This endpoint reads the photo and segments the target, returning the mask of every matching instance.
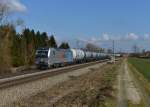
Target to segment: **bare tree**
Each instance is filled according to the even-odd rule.
[[[98,52],[101,51],[102,53],[103,49],[91,43],[87,43],[89,44],[86,44],[86,50]]]
[[[107,53],[112,54],[113,52],[113,50],[112,49],[108,49],[107,52]]]
[[[0,26],[6,18],[6,17],[8,13],[8,6],[1,3],[0,4]]]
[[[12,11],[8,4],[0,0],[0,73],[7,71],[10,71],[11,65],[11,49],[13,36],[11,35],[13,35],[15,31],[15,27],[20,26],[22,29],[24,26],[24,21],[20,19],[19,18],[16,22],[12,23],[14,22],[8,22],[7,17],[13,13],[15,11]]]
[[[139,53],[139,48],[136,44],[132,46],[134,47],[132,47],[133,49],[134,54],[135,53]]]
[[[8,11],[9,9],[7,5],[1,2],[0,3],[0,53],[1,51],[0,58],[0,73],[4,73],[5,72],[10,71],[11,64],[10,53],[11,39],[12,27],[14,27],[9,24],[6,24],[5,22],[7,18],[8,13],[9,13]]]

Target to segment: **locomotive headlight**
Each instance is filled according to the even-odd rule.
[[[40,62],[44,63],[48,63],[48,59],[44,58],[42,58],[41,57]]]

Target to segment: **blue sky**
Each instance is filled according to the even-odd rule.
[[[150,49],[147,45],[149,41],[150,37],[150,0],[21,0],[17,2],[19,2],[26,7],[25,11],[21,13],[16,13],[15,17],[20,18],[24,20],[27,27],[46,32],[50,35],[55,33],[58,42],[63,41],[69,41],[73,47],[75,47],[76,39],[78,39],[82,42],[89,41],[94,43],[103,40],[117,39],[115,40],[120,42],[116,45],[118,45],[118,49],[123,48],[129,49],[133,43],[138,44],[140,47]],[[103,46],[111,47],[111,43],[102,42],[97,44]],[[130,46],[128,41],[123,43],[119,41],[123,39],[132,40]]]

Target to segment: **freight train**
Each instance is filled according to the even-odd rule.
[[[79,49],[66,49],[50,48],[40,48],[36,50],[35,61],[35,65],[36,63],[37,68],[41,69],[42,68],[51,68],[63,66],[72,64],[81,63],[97,60],[105,59],[108,58],[108,55],[104,53],[96,52],[86,51]]]

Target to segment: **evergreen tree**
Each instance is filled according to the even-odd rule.
[[[39,30],[36,34],[36,41],[35,39],[36,43],[36,49],[40,47],[44,47],[48,46],[48,42],[47,44],[48,40],[48,36],[46,32],[40,33]]]
[[[17,35],[13,35],[12,34],[13,38],[11,49],[11,53],[12,65],[15,66],[15,67],[24,65],[24,55],[22,55],[22,46],[21,41],[22,43],[21,39],[21,35],[19,34],[15,34]],[[24,54],[24,51],[23,52]]]
[[[66,42],[62,42],[62,44],[58,47],[61,49],[69,49],[70,47],[68,43]]]
[[[23,31],[22,37],[23,35],[22,40],[23,38],[22,44],[24,48],[24,53],[25,63],[28,64],[32,64],[34,61],[35,47],[35,43],[34,38],[35,40],[35,35],[34,30],[31,30],[27,28]]]
[[[40,38],[40,34],[41,35],[39,31],[36,33],[35,43],[36,45],[36,49],[42,46],[40,46],[40,40],[41,42]]]
[[[49,40],[48,42],[48,46],[52,48],[57,48],[57,44],[55,39],[53,35],[52,35]]]
[[[48,42],[47,44],[48,40],[48,37],[46,32],[44,32],[41,34],[41,38],[42,42],[41,43],[42,47],[44,47],[48,46]]]

